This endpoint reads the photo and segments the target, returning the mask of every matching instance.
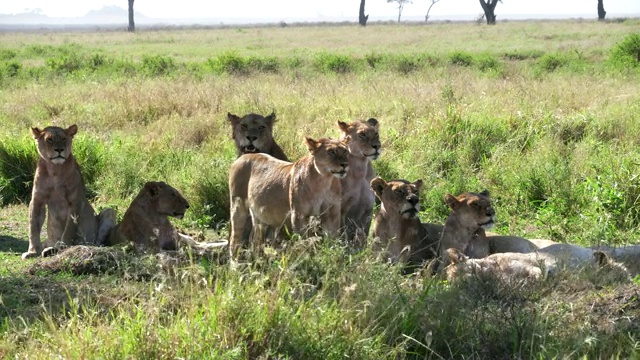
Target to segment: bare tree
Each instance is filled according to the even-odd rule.
[[[365,16],[365,0],[361,0],[360,4],[359,13],[359,24],[362,26],[366,26],[366,23],[368,19],[369,14]]]
[[[503,2],[500,0],[480,0],[480,3],[483,9],[488,26],[489,25],[495,25],[496,21],[496,18],[494,10],[498,2]]]
[[[603,20],[605,19],[606,12],[603,5],[603,0],[598,0],[598,4],[597,8],[598,14],[598,20],[602,21]]]
[[[430,0],[431,2],[431,3],[426,14],[425,18],[425,22],[427,22],[429,18],[429,14],[431,9],[436,3],[440,1],[441,0]]]
[[[129,23],[128,28],[128,32],[135,32],[134,13],[133,4],[134,6],[134,0],[128,0],[128,19]]]
[[[392,3],[394,2],[398,4],[398,6],[397,7],[399,12],[398,17],[398,22],[402,21],[401,20],[401,14],[406,3],[412,3],[412,0],[387,0],[387,3]]]

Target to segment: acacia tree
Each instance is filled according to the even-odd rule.
[[[135,30],[134,16],[134,12],[133,8],[134,0],[128,0],[128,19],[129,23],[128,28],[128,32],[134,32]]]
[[[441,0],[431,0],[431,3],[426,14],[425,18],[425,22],[427,22],[429,18],[429,14],[431,9],[435,4],[436,3],[440,1]]]
[[[401,20],[401,14],[404,7],[406,3],[412,3],[412,0],[387,0],[387,3],[392,3],[394,2],[398,4],[397,8],[398,8],[399,13],[398,14],[398,22],[402,21]]]
[[[598,0],[598,4],[597,8],[598,14],[598,20],[602,21],[603,20],[605,19],[606,12],[603,5],[603,0]]]
[[[368,19],[369,14],[365,16],[365,0],[361,0],[360,4],[359,15],[359,24],[362,26],[366,26],[366,23]]]
[[[479,0],[484,12],[486,20],[488,25],[495,25],[496,21],[496,17],[494,11],[496,6],[498,2],[501,2],[501,0]]]

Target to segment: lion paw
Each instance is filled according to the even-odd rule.
[[[40,254],[36,252],[26,252],[22,254],[22,260],[38,257]]]
[[[43,258],[52,256],[57,254],[58,253],[58,249],[54,247],[46,247],[42,252],[42,256]]]

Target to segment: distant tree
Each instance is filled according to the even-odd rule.
[[[128,32],[135,32],[134,13],[133,4],[134,6],[134,0],[128,0],[128,19],[129,23],[128,28]]]
[[[500,0],[480,0],[480,3],[483,9],[488,26],[489,25],[495,25],[496,21],[496,17],[494,11],[496,6],[498,2],[503,2]]]
[[[441,0],[430,0],[431,2],[431,3],[426,14],[425,18],[425,22],[427,22],[429,18],[429,14],[431,9],[435,4],[436,3],[440,1]]]
[[[361,0],[360,2],[359,15],[359,24],[362,26],[366,26],[366,23],[368,19],[369,14],[365,16],[365,0]]]
[[[603,5],[603,0],[598,0],[598,4],[597,8],[598,12],[598,20],[602,21],[603,20],[605,19],[606,12]]]
[[[387,0],[387,3],[394,3],[394,2],[398,4],[398,8],[397,6],[399,12],[398,17],[398,22],[402,21],[401,20],[401,14],[406,3],[412,3],[412,0]]]

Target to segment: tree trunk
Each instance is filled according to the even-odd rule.
[[[606,12],[603,5],[603,0],[598,0],[598,4],[597,8],[598,12],[598,20],[602,21],[603,20],[605,19]]]
[[[365,0],[361,0],[360,4],[359,15],[359,24],[362,26],[366,26],[366,23],[368,19],[369,14],[365,16]]]
[[[482,7],[485,14],[485,17],[488,25],[495,25],[496,21],[496,18],[494,10],[499,0],[480,0],[480,3]]]
[[[402,22],[401,21],[401,15],[403,8],[404,3],[402,2],[400,2],[398,6],[399,13],[398,16],[398,23]]]
[[[135,32],[134,13],[133,4],[134,6],[134,0],[128,0],[128,19],[129,23],[128,28],[128,32]]]

